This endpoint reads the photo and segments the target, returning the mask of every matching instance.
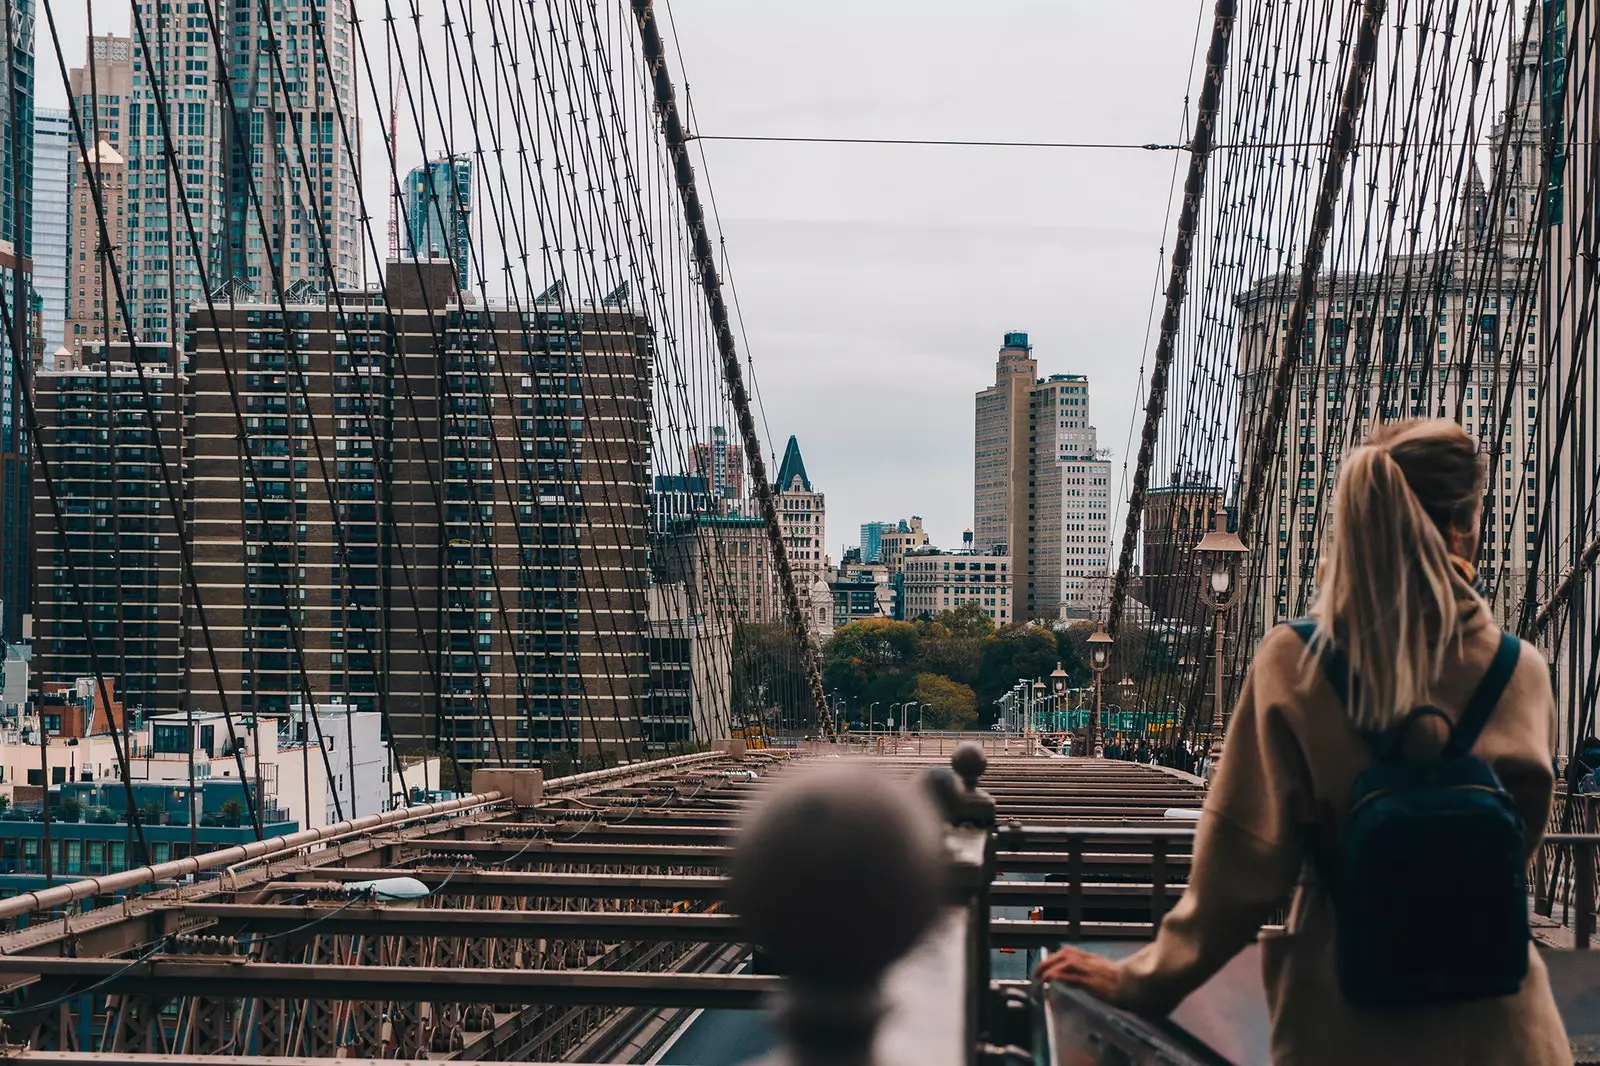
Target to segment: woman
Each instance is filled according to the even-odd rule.
[[[1517,994],[1444,1006],[1380,1010],[1356,1008],[1344,998],[1335,975],[1333,908],[1305,842],[1338,840],[1354,778],[1373,758],[1357,729],[1383,728],[1422,703],[1438,706],[1455,718],[1483,677],[1501,639],[1487,606],[1472,588],[1484,478],[1473,440],[1454,422],[1428,420],[1387,425],[1345,460],[1336,494],[1334,534],[1313,613],[1320,634],[1345,651],[1352,677],[1354,720],[1297,633],[1280,625],[1261,640],[1233,718],[1199,825],[1188,887],[1149,946],[1120,964],[1068,946],[1043,961],[1036,976],[1077,986],[1115,1005],[1152,1016],[1164,1016],[1252,940],[1294,892],[1291,925],[1275,935],[1261,935],[1264,977],[1272,1018],[1272,1060],[1280,1066],[1448,1063],[1568,1066],[1573,1060],[1542,962],[1530,943],[1529,971]],[[1547,668],[1538,652],[1525,643],[1513,676],[1472,752],[1491,766],[1520,809],[1530,857],[1542,838],[1552,800],[1555,711]],[[1447,739],[1443,723],[1429,717],[1410,728],[1405,747],[1410,758],[1435,756]]]

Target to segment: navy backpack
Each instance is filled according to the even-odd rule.
[[[1376,1008],[1445,1004],[1516,993],[1527,973],[1529,934],[1523,820],[1492,768],[1470,752],[1513,674],[1520,655],[1520,641],[1504,633],[1497,653],[1438,759],[1407,761],[1402,746],[1409,727],[1425,716],[1450,717],[1434,706],[1417,707],[1385,733],[1363,733],[1375,761],[1357,777],[1351,791],[1342,841],[1318,863],[1327,873],[1335,909],[1337,975],[1341,991],[1353,1005]],[[1338,647],[1320,648],[1326,677],[1340,700],[1348,705],[1348,665]],[[1290,626],[1313,647],[1315,622],[1297,619]]]

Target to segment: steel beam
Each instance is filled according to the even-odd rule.
[[[269,933],[308,926],[305,936],[333,933],[354,933],[363,935],[589,939],[605,941],[636,940],[678,940],[708,943],[740,943],[744,936],[735,917],[723,914],[500,910],[359,906],[337,911],[332,905],[314,906],[259,904],[191,903],[176,908],[184,917],[234,924],[247,931]]]
[[[317,965],[250,962],[241,957],[161,956],[148,960],[0,957],[0,974],[32,974],[96,986],[97,991],[158,997],[311,998],[328,1001],[383,1001],[451,1003],[566,1004],[753,1009],[783,986],[779,978],[749,975],[607,971]]]

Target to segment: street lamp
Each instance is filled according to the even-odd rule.
[[[1103,700],[1103,675],[1110,663],[1110,653],[1115,642],[1113,637],[1105,632],[1104,625],[1100,624],[1088,640],[1091,665],[1095,675],[1096,691],[1095,707],[1091,715],[1085,747],[1086,753],[1098,757],[1103,756],[1103,749],[1100,745],[1099,738]]]
[[[1037,720],[1040,705],[1044,700],[1046,693],[1046,686],[1042,680],[1035,680],[1031,687],[1032,701],[1030,705],[1026,732],[1032,733],[1037,731]]]
[[[1052,726],[1055,731],[1060,729],[1059,723],[1062,700],[1067,691],[1069,677],[1059,661],[1050,676]]]
[[[868,718],[868,736],[871,736],[873,729],[873,718],[876,707],[879,701],[874,701],[869,705]]]
[[[1208,751],[1208,777],[1215,772],[1221,758],[1224,732],[1223,707],[1223,673],[1224,613],[1234,602],[1237,589],[1237,568],[1247,548],[1237,533],[1229,532],[1227,510],[1220,507],[1215,513],[1212,530],[1203,536],[1196,549],[1204,561],[1209,572],[1207,584],[1202,590],[1204,601],[1214,609],[1214,642],[1215,682],[1210,744]]]
[[[907,731],[910,707],[914,706],[920,706],[919,701],[909,701],[902,706],[902,715],[899,731],[903,736]]]

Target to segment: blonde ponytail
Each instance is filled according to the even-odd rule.
[[[1334,533],[1313,614],[1321,636],[1345,651],[1351,676],[1349,710],[1359,728],[1383,730],[1415,706],[1425,703],[1440,674],[1458,622],[1456,580],[1447,533],[1475,534],[1483,477],[1472,440],[1455,422],[1429,420],[1398,423],[1384,428],[1346,458],[1341,469],[1334,502]]]

